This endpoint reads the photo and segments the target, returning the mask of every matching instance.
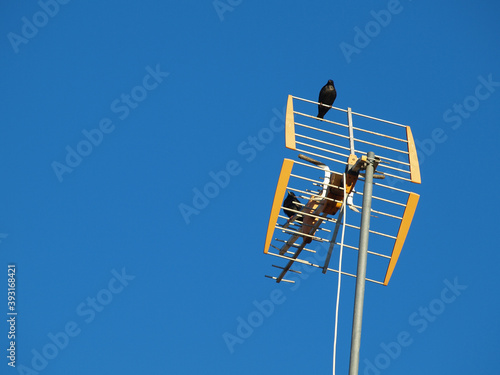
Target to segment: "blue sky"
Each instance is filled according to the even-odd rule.
[[[3,184],[0,206],[0,255],[4,319],[1,341],[4,354],[9,347],[7,313],[7,264],[16,264],[16,369],[3,357],[0,366],[5,374],[119,374],[123,373],[216,374],[331,373],[337,276],[306,271],[298,284],[277,284],[264,277],[276,260],[262,253],[269,212],[282,160],[295,155],[284,147],[284,133],[280,127],[288,93],[314,101],[327,79],[334,79],[338,93],[336,106],[410,125],[417,143],[423,183],[413,188],[421,197],[411,229],[389,287],[367,284],[360,358],[360,374],[497,373],[500,328],[495,316],[499,306],[496,289],[499,254],[494,242],[499,204],[490,196],[500,181],[494,166],[499,138],[498,115],[500,96],[499,4],[495,2],[367,1],[252,2],[243,0],[197,1],[87,2],[43,0],[36,2],[7,2],[2,5],[0,54],[4,92],[1,102],[0,168]],[[347,373],[354,279],[342,280],[337,373]],[[192,202],[206,188],[212,197]],[[214,188],[214,178],[229,177]],[[228,345],[228,334],[239,339]],[[255,327],[243,328],[252,318]],[[188,205],[190,214],[181,214]]]

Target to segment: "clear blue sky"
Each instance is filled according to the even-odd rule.
[[[284,131],[269,131],[272,122],[277,130],[288,93],[313,100],[329,78],[336,82],[337,106],[410,125],[418,144],[423,183],[414,190],[422,196],[398,265],[388,287],[367,284],[363,326],[360,374],[390,374],[495,373],[498,367],[499,337],[498,266],[500,258],[496,241],[498,201],[492,196],[500,180],[495,170],[499,140],[500,76],[499,22],[500,6],[497,2],[431,1],[306,1],[255,2],[242,0],[108,2],[42,0],[38,2],[3,2],[0,20],[2,81],[0,159],[3,192],[0,201],[1,326],[1,374],[277,374],[331,374],[336,275],[313,272],[295,288],[266,279],[274,259],[262,253],[269,212],[281,162],[292,154],[284,148]],[[337,374],[347,373],[354,279],[344,279],[341,300]],[[17,273],[16,370],[7,365],[7,265],[15,263]],[[230,177],[215,189],[214,176],[226,169]],[[209,189],[210,198],[193,201],[202,190]],[[225,342],[226,333],[239,338],[232,346]],[[253,332],[240,327],[255,318]],[[399,340],[406,345],[397,350],[391,343]],[[263,304],[268,308],[265,317],[257,308]],[[253,145],[263,134],[271,137]],[[189,215],[180,213],[188,205]]]

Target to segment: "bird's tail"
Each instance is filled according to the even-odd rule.
[[[318,115],[317,116],[318,118],[322,118],[323,119],[324,118],[324,114],[322,113],[320,112],[322,111],[318,111]]]

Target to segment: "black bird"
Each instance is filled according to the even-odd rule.
[[[290,209],[298,211],[300,211],[302,207],[301,208],[300,202],[296,196],[292,191],[288,191],[288,194],[283,203],[284,211],[285,213],[289,218],[296,214],[296,213],[289,210]],[[302,217],[303,216],[299,215],[296,220],[302,222]]]
[[[332,106],[337,96],[337,93],[332,80],[328,80],[327,84],[321,89],[319,96],[318,102],[320,103],[318,106],[318,113],[317,118],[324,118],[324,115],[328,112],[330,108],[320,104],[325,104],[329,106]]]

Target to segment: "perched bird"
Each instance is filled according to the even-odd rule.
[[[285,213],[289,218],[296,214],[296,213],[289,210],[290,209],[295,210],[300,212],[301,208],[300,202],[296,196],[292,191],[288,191],[288,194],[283,203],[284,211]],[[298,216],[296,220],[302,222],[302,215]]]
[[[332,80],[328,80],[327,84],[321,89],[319,96],[318,102],[320,103],[318,106],[318,113],[317,118],[324,118],[324,115],[328,112],[330,108],[320,104],[325,104],[329,106],[332,106],[337,96],[337,93]]]

